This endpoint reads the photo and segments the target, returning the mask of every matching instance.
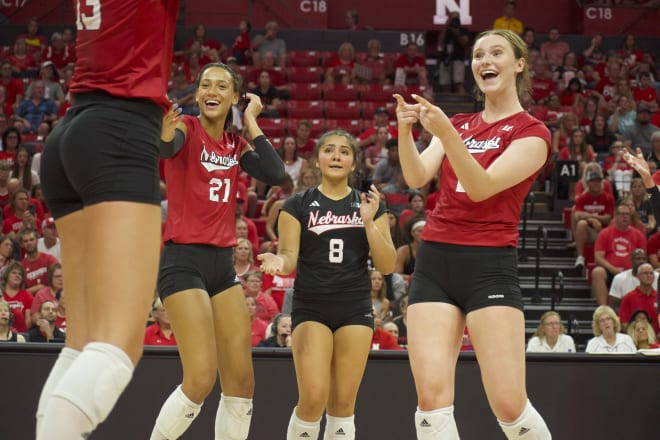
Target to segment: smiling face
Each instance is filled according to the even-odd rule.
[[[515,86],[517,76],[522,73],[525,67],[525,62],[524,58],[515,56],[513,46],[507,39],[500,35],[494,34],[487,34],[476,41],[473,52],[472,71],[477,84],[479,88],[486,96],[498,94]],[[520,42],[524,48],[524,43]]]
[[[199,106],[202,117],[212,120],[224,120],[231,109],[231,106],[238,103],[238,93],[236,89],[235,79],[227,69],[220,67],[213,66],[206,69],[202,73],[199,81],[196,99]]]

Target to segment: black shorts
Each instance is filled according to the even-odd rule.
[[[489,306],[508,306],[523,310],[523,304],[517,269],[517,249],[509,247],[477,247],[422,241],[417,251],[416,264],[409,291],[409,304],[425,302],[443,302],[455,305],[466,313]]]
[[[168,241],[165,245],[160,260],[160,266],[157,285],[159,295],[162,301],[168,296],[181,291],[192,289],[200,289],[205,291],[212,297],[236,285],[241,284],[234,270],[232,255],[232,248],[219,248],[214,246],[194,244],[179,244]]]
[[[333,333],[340,328],[349,325],[363,325],[373,329],[374,325],[373,308],[371,299],[368,295],[363,299],[345,301],[325,300],[313,300],[302,298],[296,291],[294,295],[291,314],[292,318],[292,331],[298,325],[307,321],[311,321],[318,322],[328,327]]]
[[[47,203],[55,218],[61,217],[93,204],[110,201],[126,201],[160,205],[158,158],[158,148],[162,122],[162,109],[155,103],[145,100],[132,100],[117,98],[102,92],[89,92],[76,95],[73,105],[48,138],[43,152],[41,178]]]

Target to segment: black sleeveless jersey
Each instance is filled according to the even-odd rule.
[[[371,285],[367,263],[369,256],[369,245],[360,212],[360,192],[354,189],[343,199],[335,201],[323,195],[316,187],[292,196],[285,203],[282,209],[299,221],[301,226],[300,248],[297,266],[297,273],[294,285],[294,295],[299,298],[343,300],[350,300],[369,296]],[[386,212],[381,204],[374,218],[378,218]]]

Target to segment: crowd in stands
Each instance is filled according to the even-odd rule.
[[[475,35],[462,26],[458,13],[451,13],[440,33],[437,48],[440,62],[436,71],[428,70],[423,49],[411,42],[398,53],[383,53],[378,39],[370,39],[365,47],[357,47],[350,41],[341,42],[336,51],[290,50],[278,33],[280,25],[272,20],[254,37],[248,20],[240,21],[234,42],[212,40],[203,24],[197,25],[182,49],[175,51],[168,97],[189,115],[197,114],[195,79],[202,66],[211,62],[224,62],[239,74],[243,89],[259,96],[264,104],[259,125],[282,156],[289,178],[282,186],[269,188],[244,173],[239,191],[236,218],[237,245],[234,252],[235,269],[243,284],[252,322],[253,346],[289,346],[291,327],[286,301],[295,277],[262,275],[255,264],[256,254],[277,249],[276,220],[285,198],[318,184],[320,178],[312,155],[316,139],[326,129],[341,128],[356,136],[361,153],[352,184],[362,190],[375,183],[388,207],[393,241],[398,248],[395,273],[387,276],[372,271],[372,298],[378,323],[373,348],[400,348],[406,346],[406,291],[427,211],[434,209],[438,193],[434,182],[422,188],[409,188],[401,174],[393,93],[416,93],[434,101],[434,91],[464,93],[470,62],[470,45]],[[577,163],[580,180],[557,185],[575,204],[567,222],[577,254],[575,266],[587,270],[599,308],[594,315],[594,340],[589,350],[623,344],[632,349],[653,347],[658,330],[657,273],[648,291],[648,275],[642,268],[660,269],[660,235],[642,183],[622,158],[623,152],[641,149],[653,171],[660,162],[660,116],[657,93],[659,82],[655,53],[641,51],[633,34],[625,35],[618,50],[604,51],[602,35],[594,35],[585,47],[571,47],[553,26],[544,42],[515,15],[516,2],[506,1],[503,16],[495,19],[493,26],[519,32],[528,46],[531,88],[522,105],[552,131],[553,158],[539,179],[556,182],[554,168],[566,161]],[[68,87],[76,61],[73,30],[65,28],[48,36],[40,34],[38,21],[31,19],[24,34],[0,47],[0,205],[3,222],[0,240],[0,271],[4,300],[0,300],[0,340],[59,340],[64,336],[66,317],[57,233],[39,183],[41,149],[50,132],[71,105]],[[534,337],[529,343],[528,351],[575,351],[575,344],[567,339],[559,314],[544,314]],[[144,343],[172,345],[176,343],[163,304],[155,301]],[[366,31],[355,11],[346,11],[346,29]],[[431,142],[431,134],[420,127],[415,133],[418,150],[423,151]],[[241,114],[243,101],[235,105],[232,130],[242,131]],[[167,176],[162,175],[163,205],[165,212]],[[630,342],[620,332],[622,326],[632,332]],[[642,250],[650,265],[635,260]],[[639,324],[645,316],[648,326]]]

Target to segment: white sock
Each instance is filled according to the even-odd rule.
[[[459,436],[453,413],[454,409],[454,405],[430,411],[423,411],[418,408],[415,414],[415,423],[418,440],[458,440]]]
[[[129,357],[119,348],[108,343],[94,342],[86,345],[81,353],[64,374],[54,388],[46,407],[37,439],[82,439],[89,435],[97,425],[106,419],[121,394],[130,381],[134,367]]]
[[[288,427],[286,440],[318,440],[320,429],[320,419],[314,422],[309,422],[299,419],[296,414],[296,409],[294,407]]]
[[[336,440],[340,439],[351,440],[355,440],[355,432],[354,415],[347,417],[337,417],[331,416],[326,413],[326,422],[323,440]]]
[[[222,393],[218,408],[215,421],[215,440],[245,440],[248,436],[253,410],[253,406],[252,399],[237,397],[227,396]]]
[[[49,374],[49,375],[43,387],[39,400],[36,415],[36,432],[38,433],[44,416],[47,403],[50,399],[53,389],[81,352],[72,348],[64,347],[61,351]]]
[[[151,435],[150,440],[174,440],[181,436],[189,427],[201,410],[202,404],[197,404],[191,401],[185,394],[180,384],[166,400],[161,408]]]
[[[548,428],[540,414],[534,408],[528,399],[527,404],[518,419],[511,423],[508,423],[498,420],[499,425],[506,436],[508,440],[551,440],[552,436]]]

